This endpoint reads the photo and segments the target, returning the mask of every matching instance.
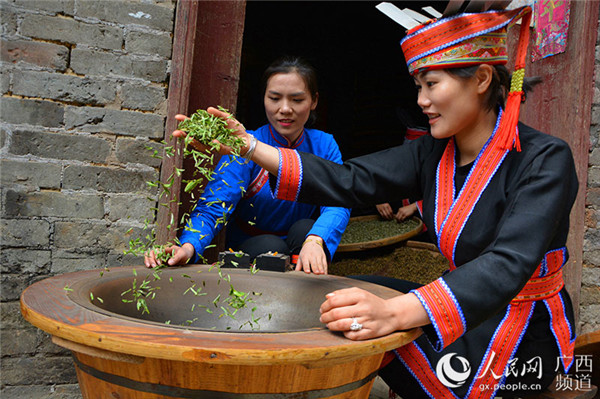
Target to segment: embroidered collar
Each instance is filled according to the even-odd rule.
[[[305,129],[303,129],[301,133],[295,141],[294,143],[290,143],[289,139],[281,134],[269,124],[268,126],[271,136],[281,147],[294,149],[300,146],[303,142],[305,138]]]

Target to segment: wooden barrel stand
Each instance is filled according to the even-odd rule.
[[[113,282],[98,278],[98,271],[71,273],[42,280],[27,288],[21,296],[21,310],[26,320],[51,335],[55,343],[72,351],[80,388],[84,399],[145,399],[170,398],[223,399],[291,399],[306,398],[367,399],[385,351],[410,343],[422,332],[418,329],[365,341],[352,341],[321,326],[285,332],[222,332],[190,327],[186,328],[116,315],[101,309],[96,312],[89,299],[82,305],[81,298],[92,297],[87,290],[76,302],[64,287],[93,289],[99,284],[109,287],[123,275],[131,274],[131,268],[114,268],[109,273]],[[326,292],[347,286],[358,286],[385,298],[398,295],[396,291],[383,287],[342,277],[305,275],[301,272],[280,273],[262,272],[271,291],[282,290],[297,312],[313,314],[318,323],[318,307],[312,302],[308,310],[293,289],[299,286],[304,290],[321,286],[322,292],[308,294],[321,302]],[[205,265],[185,268],[186,273],[207,271]],[[105,304],[109,301],[109,291],[119,297],[120,288],[104,292]],[[232,271],[232,281],[237,272],[244,280],[249,279],[247,271]],[[269,299],[265,290],[263,306],[281,299]],[[288,308],[279,308],[282,320]],[[293,280],[288,287],[281,285],[289,279]]]
[[[80,388],[84,399],[126,398],[133,399],[183,398],[213,399],[240,398],[256,399],[282,398],[367,398],[383,355],[374,355],[360,361],[341,363],[333,367],[313,368],[295,364],[251,366],[212,365],[208,363],[176,361],[146,358],[142,364],[133,364],[100,358],[74,352],[74,359]]]

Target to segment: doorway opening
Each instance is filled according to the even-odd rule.
[[[251,130],[267,123],[263,105],[262,73],[271,62],[284,55],[301,56],[317,69],[320,96],[315,127],[333,135],[338,143],[344,160],[401,144],[405,133],[405,122],[401,118],[407,113],[423,125],[424,116],[416,104],[416,90],[412,79],[409,75],[399,43],[405,33],[403,28],[374,7],[379,3],[367,1],[299,2],[248,1],[246,7],[246,15],[241,59],[237,117]],[[443,11],[447,2],[396,2],[399,8],[410,7],[416,11],[427,5]]]

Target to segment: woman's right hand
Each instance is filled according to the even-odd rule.
[[[279,164],[279,153],[277,149],[267,144],[258,141],[251,160],[265,169],[270,173],[276,176],[278,172]],[[219,110],[213,107],[208,107],[207,112],[226,120],[229,128],[234,130],[233,133],[244,140],[246,144],[241,152],[243,156],[249,149],[251,139],[251,135],[247,133],[243,125],[227,113]],[[219,154],[226,155],[233,153],[232,148],[221,144]],[[175,130],[172,134],[174,137],[183,138],[186,136],[186,132],[179,130]],[[192,145],[202,151],[205,147],[197,141],[193,140]],[[175,118],[180,121],[187,119],[187,116],[178,113]]]
[[[417,210],[417,208],[416,203],[411,203],[411,204],[404,206],[400,208],[399,209],[395,216],[396,221],[401,222],[407,219],[413,215]]]
[[[376,205],[376,208],[378,212],[381,216],[382,217],[387,220],[391,220],[394,216],[394,214],[391,205],[388,203],[384,203]]]
[[[171,266],[187,264],[194,255],[195,254],[195,250],[192,244],[188,243],[185,243],[181,246],[177,246],[175,245],[165,248],[165,252],[173,256],[167,261],[167,265]],[[149,251],[151,252],[146,253],[144,259],[145,266],[149,268],[154,268],[162,263],[156,258],[154,251]]]
[[[246,131],[243,125],[229,114],[225,112],[212,107],[207,108],[207,112],[213,115],[221,118],[227,121],[227,126],[229,129],[233,129],[233,134],[243,139],[246,144],[242,151],[242,155],[248,150],[251,138],[251,137]],[[220,144],[219,150],[219,154],[224,155],[228,155],[234,153],[231,147]],[[195,148],[202,151],[207,147],[196,140],[192,140],[191,145]],[[173,137],[185,138],[187,134],[183,131],[178,129],[172,132]],[[175,115],[175,119],[181,122],[189,118],[186,115],[178,114]]]

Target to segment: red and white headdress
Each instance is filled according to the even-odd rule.
[[[494,10],[478,13],[465,13],[438,19],[433,19],[409,29],[405,37],[400,43],[411,75],[431,69],[442,69],[462,67],[483,64],[505,64],[509,61],[506,46],[508,28],[521,18],[521,29],[511,86],[506,105],[498,132],[501,136],[499,147],[503,149],[520,148],[516,127],[523,93],[522,89],[525,70],[531,12],[531,8],[527,6],[512,10]]]

